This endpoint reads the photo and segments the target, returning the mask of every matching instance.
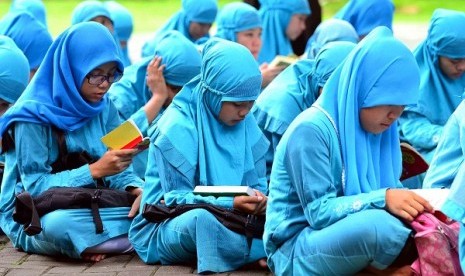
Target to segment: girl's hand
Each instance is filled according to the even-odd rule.
[[[136,195],[137,197],[132,205],[130,210],[128,214],[128,217],[131,218],[136,217],[134,216],[138,213],[140,206],[142,195],[143,190],[140,188],[135,188],[130,191],[130,192],[132,195]]]
[[[166,65],[161,65],[161,57],[155,56],[150,62],[147,67],[147,72],[146,81],[147,85],[152,93],[152,97],[157,97],[163,104],[169,96],[169,92],[164,78],[163,71]]]
[[[235,196],[234,199],[233,206],[234,208],[246,213],[250,214],[254,214],[256,213],[258,209],[262,209],[261,205],[261,203],[262,205],[264,200],[266,206],[266,197],[265,197],[261,195],[258,195],[254,196]]]
[[[137,153],[139,149],[125,149],[121,150],[109,150],[98,160],[96,162],[89,165],[92,177],[95,179],[116,174],[121,172],[125,170],[131,163],[133,158]]]
[[[388,189],[386,192],[386,208],[390,213],[399,217],[409,222],[413,221],[416,216],[423,212],[432,212],[433,208],[426,200],[414,192],[408,190],[400,189]]]
[[[266,63],[265,63],[260,66],[260,70],[262,75],[263,80],[262,83],[262,87],[266,87],[274,78],[286,68],[285,66],[270,66]]]

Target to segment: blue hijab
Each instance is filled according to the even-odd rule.
[[[293,53],[291,43],[286,34],[286,31],[292,16],[295,14],[300,14],[309,15],[311,11],[307,0],[260,0],[260,5],[259,14],[261,18],[263,27],[262,38],[263,46],[259,54],[258,59],[259,63],[267,62],[268,63],[272,61],[276,55],[282,55],[287,56]]]
[[[352,25],[346,21],[338,19],[332,18],[325,21],[319,24],[312,36],[308,39],[306,47],[306,51],[308,59],[314,59],[322,47],[326,44],[333,41],[347,41],[355,43],[359,42],[359,37],[357,33]]]
[[[430,25],[427,38],[414,50],[415,57],[420,68],[421,76],[420,95],[418,103],[416,107],[409,107],[408,110],[420,113],[427,117],[433,124],[444,125],[459,103],[463,100],[462,95],[465,90],[465,74],[458,79],[454,80],[446,76],[439,67],[439,56],[442,56],[453,59],[458,58],[465,58],[465,13],[456,11],[441,9],[437,9],[433,14]]]
[[[218,118],[223,101],[250,101],[256,99],[260,91],[262,77],[255,59],[247,48],[239,44],[221,39],[214,38],[205,44],[202,60],[201,74],[183,87],[158,122],[154,140],[155,146],[159,148],[162,155],[188,179],[193,179],[197,172],[201,185],[223,185],[254,184],[258,183],[258,175],[255,183],[243,183],[244,175],[251,181],[250,175],[255,173],[255,162],[264,156],[269,145],[256,123],[252,114],[248,114],[243,121],[234,126],[228,126],[221,123]],[[242,62],[237,62],[239,57]]]
[[[29,65],[27,59],[20,49],[16,45],[12,39],[6,36],[0,35],[0,98],[10,103],[14,103],[19,97],[26,87],[29,79]]]
[[[26,12],[9,12],[0,22],[0,34],[12,38],[28,59],[30,70],[38,68],[42,61],[48,49],[52,43],[52,38],[46,27],[30,14]]]
[[[311,106],[319,96],[319,89],[324,86],[329,77],[335,69],[347,56],[356,44],[349,42],[331,42],[325,46],[315,60],[301,60],[287,68],[274,79],[262,92],[259,96],[253,108],[253,113],[256,118],[259,125],[264,129],[270,132],[283,135],[293,120],[303,111]]]
[[[133,31],[133,18],[131,12],[126,8],[122,5],[115,1],[105,1],[104,5],[110,13],[112,21],[114,22],[114,26],[115,32],[120,42],[124,41],[128,41]],[[121,45],[121,49],[123,54],[123,64],[126,66],[130,65],[131,63],[129,56],[127,44],[125,46]]]
[[[197,43],[195,39],[190,36],[189,29],[190,23],[193,22],[208,24],[212,24],[215,20],[218,11],[217,0],[182,0],[182,8],[172,16],[168,20],[164,25],[157,30],[153,38],[145,43],[142,49],[142,57],[153,56],[153,51],[157,42],[157,37],[166,31],[175,30],[179,31],[187,38],[193,42]],[[199,38],[200,41],[205,41],[204,38],[209,38],[208,34],[202,38]]]
[[[200,73],[201,57],[194,44],[177,31],[172,30],[164,34],[157,45],[155,51],[155,55],[162,57],[161,65],[165,65],[163,75],[167,84],[178,86],[183,86]],[[132,94],[138,98],[137,106],[142,106],[146,104],[148,100],[152,97],[152,93],[146,84],[147,66],[154,57],[147,57],[141,61],[125,68],[125,73],[122,79],[111,87],[110,92],[110,97],[119,98],[118,94],[123,93]],[[128,110],[133,110],[133,107],[128,106]]]
[[[377,26],[385,26],[392,30],[393,15],[395,7],[391,0],[350,0],[335,16],[335,18],[345,20],[352,24],[360,37],[366,35]]]
[[[46,16],[46,8],[42,0],[14,0],[10,7],[10,11],[25,11],[30,13],[46,27],[47,27]]]
[[[73,25],[78,23],[90,21],[94,18],[100,16],[104,16],[111,20],[112,20],[110,13],[103,3],[99,1],[93,0],[87,0],[79,3],[74,9],[71,16],[71,24]]]
[[[368,133],[361,126],[359,117],[361,109],[383,105],[409,105],[417,102],[420,77],[418,66],[410,50],[401,42],[393,37],[392,31],[385,27],[377,27],[353,49],[343,64],[336,69],[328,80],[321,95],[315,104],[323,109],[334,125],[339,136],[342,149],[342,156],[345,172],[343,176],[344,190],[344,195],[351,195],[365,193],[382,188],[400,186],[401,158],[397,126],[395,122],[386,130],[379,134]]]
[[[55,126],[65,131],[73,131],[80,128],[104,109],[107,102],[107,96],[100,103],[89,103],[80,95],[80,90],[87,74],[97,67],[108,62],[116,62],[119,70],[123,71],[123,66],[118,56],[117,46],[108,29],[99,23],[91,22],[86,22],[74,25],[67,29],[54,41],[46,55],[42,64],[34,77],[14,106],[9,109],[0,120],[0,134],[3,134],[10,124],[18,121],[35,123]],[[96,53],[96,44],[101,50]]]
[[[244,31],[262,27],[261,20],[257,10],[252,6],[248,4],[241,2],[234,2],[225,5],[220,12],[218,16],[217,23],[217,32],[215,36],[235,42],[237,42],[237,33]]]

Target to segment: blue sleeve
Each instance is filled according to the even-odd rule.
[[[301,125],[295,129],[287,143],[287,149],[285,159],[285,166],[289,173],[290,181],[294,184],[307,221],[315,229],[322,229],[344,218],[349,214],[368,209],[377,209],[384,208],[385,204],[385,189],[380,190],[369,193],[350,196],[343,196],[341,178],[342,174],[340,168],[333,163],[337,160],[341,160],[339,146],[338,142],[335,142],[328,131],[323,131],[314,125]]]
[[[51,164],[55,161],[58,155],[57,145],[55,143],[55,139],[52,139],[52,133],[50,127],[32,123],[15,123],[15,144],[16,158],[22,184],[25,190],[35,196],[51,188],[58,187],[79,187],[95,185],[88,164],[72,170],[68,170],[52,174]]]
[[[148,135],[149,124],[147,118],[144,108],[145,107],[142,107],[133,114],[130,117],[135,123],[138,127],[142,133],[144,137],[147,137]]]
[[[133,114],[140,108],[139,104],[139,100],[137,96],[134,88],[132,82],[124,80],[120,80],[112,85],[108,93],[109,97],[113,103],[115,105],[122,120],[126,120],[130,118],[132,114]]]
[[[428,150],[432,149],[436,147],[443,132],[443,126],[434,124],[429,121],[426,117],[416,112],[405,110],[399,120],[399,127],[402,135],[405,140],[417,149],[423,149]]]
[[[190,204],[205,203],[228,208],[233,208],[233,197],[219,197],[194,195],[192,192],[196,184],[194,179],[188,179],[183,175],[166,160],[158,148],[156,148],[155,151],[156,162],[160,179],[161,186],[164,194],[164,200],[167,205]]]

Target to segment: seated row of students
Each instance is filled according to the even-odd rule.
[[[406,243],[410,230],[397,217],[408,221],[424,210],[430,211],[431,207],[425,200],[408,191],[399,190],[399,141],[395,122],[405,106],[416,103],[419,83],[419,73],[412,55],[386,28],[379,28],[357,45],[329,79],[319,100],[293,121],[278,146],[271,176],[269,202],[266,195],[265,159],[268,143],[249,112],[259,93],[262,77],[251,52],[238,44],[213,39],[205,45],[198,76],[185,86],[158,122],[152,137],[143,203],[158,203],[162,198],[167,205],[203,202],[241,209],[248,212],[267,212],[267,224],[264,239],[269,265],[276,274],[307,272],[334,274],[356,272],[368,267],[372,270],[406,264],[395,260]],[[119,79],[124,69],[114,39],[106,29],[94,23],[80,23],[66,31],[53,43],[38,72],[20,100],[0,121],[0,133],[14,135],[15,145],[2,145],[7,157],[1,196],[2,226],[14,245],[29,252],[45,254],[59,254],[98,261],[108,253],[125,253],[133,247],[145,262],[184,263],[197,257],[198,272],[220,272],[235,269],[247,263],[259,261],[262,265],[265,254],[262,241],[254,240],[250,252],[244,237],[228,230],[212,216],[202,211],[196,211],[158,225],[148,223],[138,214],[129,231],[130,219],[140,207],[112,209],[103,215],[105,235],[95,235],[89,210],[60,210],[42,217],[44,232],[34,237],[27,236],[11,218],[15,192],[25,190],[37,195],[50,188],[64,185],[81,186],[93,185],[93,178],[107,177],[111,187],[128,190],[140,196],[142,181],[133,174],[130,164],[136,152],[132,150],[108,151],[95,141],[120,123],[117,109],[105,94],[113,82]],[[69,151],[87,150],[100,161],[74,170],[55,173],[50,168],[57,155],[57,146],[51,126],[65,130]],[[222,185],[226,183],[257,186],[257,196],[214,199],[191,195],[194,185]],[[169,84],[168,64],[159,66],[163,60],[158,57],[138,69],[155,72],[153,83],[163,85],[162,77]],[[160,105],[169,103],[168,97],[149,108],[152,97],[134,109],[145,106],[138,116],[147,120],[147,124],[160,113]],[[215,226],[229,241],[225,249],[211,248],[211,228],[203,229],[204,225]],[[342,230],[353,229],[346,244],[317,243],[318,240],[334,240]],[[96,55],[87,37],[98,38],[108,53]],[[382,217],[383,224],[353,223],[363,216]],[[343,253],[323,258],[314,252],[334,251],[334,245]],[[452,217],[460,217],[456,205],[451,205]],[[64,222],[75,228],[63,229],[55,226]],[[173,235],[173,228],[182,229],[183,235]],[[448,17],[448,12],[439,10],[438,17]],[[294,215],[283,222],[281,213]],[[463,73],[461,59],[455,68]],[[356,230],[345,224],[365,226]],[[296,65],[287,71],[290,75],[300,65]],[[354,250],[354,243],[359,244],[362,251]],[[237,63],[237,56],[245,57],[242,63]],[[383,47],[388,47],[393,50],[387,55]],[[53,60],[54,55],[60,55],[62,60]],[[237,252],[249,252],[246,258]],[[69,85],[69,78],[74,79],[74,86]],[[295,258],[289,261],[290,251]],[[221,251],[221,262],[216,261]]]

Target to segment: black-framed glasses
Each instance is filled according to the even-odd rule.
[[[123,74],[121,72],[117,71],[114,74],[110,75],[106,75],[88,74],[86,77],[88,81],[89,84],[94,85],[100,85],[105,81],[106,81],[111,84],[118,81],[122,78]]]

